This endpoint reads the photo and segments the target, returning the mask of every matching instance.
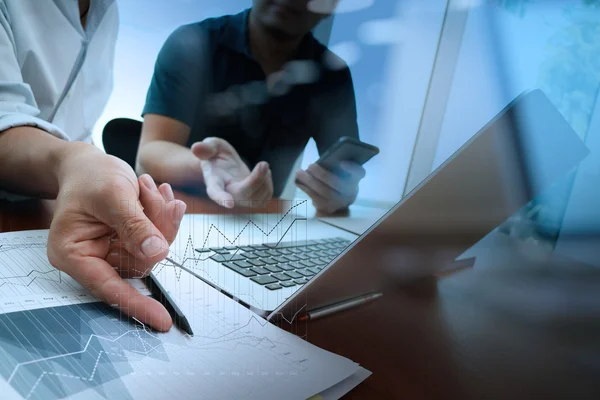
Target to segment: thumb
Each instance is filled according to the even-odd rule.
[[[127,251],[135,257],[148,263],[155,263],[161,261],[167,256],[169,247],[168,243],[160,231],[148,218],[145,214],[139,202],[137,202],[133,210],[123,210],[116,214],[116,220],[113,221],[113,226],[117,226],[117,231],[121,242]]]
[[[191,148],[192,152],[195,156],[201,160],[208,160],[212,158],[217,155],[217,147],[213,143],[209,142],[195,142]]]
[[[250,188],[254,188],[258,185],[262,183],[263,178],[265,177],[269,170],[269,164],[264,161],[260,161],[254,168],[249,176],[245,178],[242,183],[244,187]]]

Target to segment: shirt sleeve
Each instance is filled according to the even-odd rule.
[[[34,126],[60,138],[68,140],[68,136],[60,129],[54,125],[37,117],[40,113],[32,91],[30,85],[24,82],[16,55],[16,46],[8,12],[4,1],[0,0],[0,133],[10,128],[22,126]]]
[[[313,105],[316,114],[315,123],[313,127],[313,137],[316,143],[319,154],[321,155],[325,152],[341,137],[348,136],[359,140],[359,134],[357,120],[357,114],[354,88],[350,71],[347,67],[338,71],[328,71],[323,80],[326,82],[318,97]]]
[[[209,67],[209,42],[202,28],[197,25],[186,25],[179,28],[172,33],[162,47],[155,64],[154,74],[147,94],[145,106],[142,115],[149,114],[157,114],[172,118],[192,127],[201,99],[205,97],[208,86],[210,74]]]

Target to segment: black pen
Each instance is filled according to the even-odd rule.
[[[153,273],[151,273],[145,278],[145,282],[152,294],[169,312],[172,315],[175,326],[191,336],[193,336],[193,332],[189,323],[186,317],[165,289],[160,283]]]

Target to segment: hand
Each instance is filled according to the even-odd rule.
[[[358,193],[358,184],[365,175],[365,170],[361,165],[350,162],[342,162],[340,166],[344,173],[336,174],[325,169],[317,164],[311,164],[306,171],[300,170],[296,171],[296,183],[298,187],[311,197],[313,204],[318,211],[329,214],[346,208],[354,202]]]
[[[51,264],[72,277],[99,299],[161,331],[169,330],[173,322],[168,312],[159,302],[140,293],[121,278],[147,276],[155,264],[166,257],[170,243],[174,240],[186,207],[185,203],[174,199],[170,185],[163,184],[158,189],[149,175],[143,175],[138,180],[129,165],[114,157],[108,156],[87,144],[69,144],[68,148],[75,148],[60,163],[58,178],[60,188],[57,200],[56,212],[50,228],[48,244],[48,256]]]
[[[217,203],[229,208],[233,208],[236,201],[251,201],[253,207],[263,207],[271,200],[273,193],[272,173],[267,162],[259,162],[251,172],[233,147],[225,140],[218,138],[207,138],[200,142],[195,143],[192,147],[192,153],[202,161],[202,170],[208,196]]]

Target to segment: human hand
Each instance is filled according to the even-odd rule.
[[[74,144],[67,147],[73,148],[60,164],[58,175],[60,188],[54,218],[51,225],[48,243],[48,256],[52,265],[72,277],[99,299],[158,330],[165,331],[171,328],[172,320],[166,309],[157,301],[140,293],[121,278],[146,276],[155,264],[166,257],[170,243],[174,240],[186,207],[185,203],[174,199],[170,186],[164,183],[158,189],[149,175],[143,175],[138,179],[131,168],[121,160],[103,153],[87,144]]]
[[[342,171],[339,175],[329,171],[315,163],[311,164],[306,171],[300,169],[296,173],[296,183],[298,187],[311,197],[313,204],[318,211],[329,214],[346,208],[354,202],[358,193],[358,184],[365,175],[365,171],[363,167],[357,163],[347,162],[342,162],[340,165]]]
[[[202,170],[208,196],[214,201],[228,208],[233,208],[236,201],[250,201],[254,207],[263,207],[271,200],[273,193],[273,185],[271,171],[267,162],[259,162],[251,172],[233,147],[225,140],[218,138],[207,138],[200,142],[194,143],[191,152],[202,161]]]

